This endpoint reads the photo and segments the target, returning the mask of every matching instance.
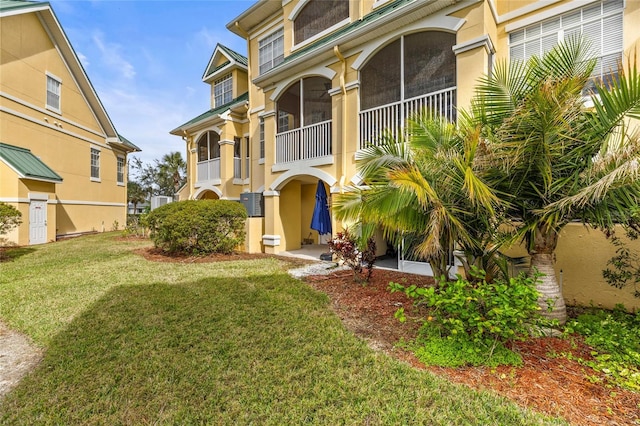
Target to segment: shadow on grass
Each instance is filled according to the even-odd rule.
[[[184,285],[155,284],[117,287],[107,293],[53,340],[41,365],[7,397],[0,408],[0,424],[193,424],[305,424],[540,424],[539,418],[497,398],[454,386],[374,352],[343,328],[338,318],[329,310],[326,296],[283,274],[266,277],[206,279]]]
[[[23,256],[34,252],[37,249],[30,247],[26,247],[18,246],[16,247],[0,247],[0,263],[13,261]]]

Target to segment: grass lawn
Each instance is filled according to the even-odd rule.
[[[469,424],[474,425],[563,424],[520,408],[507,400],[452,384],[375,352],[345,329],[329,308],[327,296],[288,276],[281,262],[275,259],[210,263],[150,263],[132,251],[149,243],[115,239],[116,234],[101,234],[20,250],[11,261],[0,263],[0,318],[10,326],[31,336],[46,351],[43,363],[0,403],[0,424],[304,424]]]

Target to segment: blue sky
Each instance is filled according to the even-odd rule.
[[[202,82],[202,76],[217,42],[246,55],[246,41],[226,29],[226,24],[252,5],[254,0],[165,1],[67,0],[50,0],[54,11],[118,132],[141,148],[142,152],[134,154],[148,163],[172,151],[180,151],[185,157],[185,145],[182,139],[167,132],[210,108],[209,86]]]

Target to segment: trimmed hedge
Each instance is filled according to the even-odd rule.
[[[150,236],[156,247],[170,253],[200,254],[217,253],[231,254],[245,240],[245,223],[247,216],[246,208],[238,202],[226,200],[187,200],[167,204],[152,211],[148,214],[147,219],[150,232]]]

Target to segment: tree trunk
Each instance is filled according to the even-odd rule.
[[[529,249],[529,253],[531,257],[531,264],[530,275],[532,275],[537,271],[543,275],[539,277],[536,284],[536,288],[540,294],[538,299],[538,303],[542,310],[541,313],[546,318],[556,320],[562,325],[566,322],[566,307],[564,299],[556,277],[553,265],[554,261],[554,254],[557,244],[558,234],[556,230],[540,223],[532,234]]]
[[[540,294],[538,299],[538,303],[542,310],[541,313],[545,318],[558,320],[561,325],[566,322],[566,308],[564,298],[557,281],[553,264],[553,254],[531,254],[531,273],[537,271],[545,275],[540,276],[536,284],[536,288]]]

